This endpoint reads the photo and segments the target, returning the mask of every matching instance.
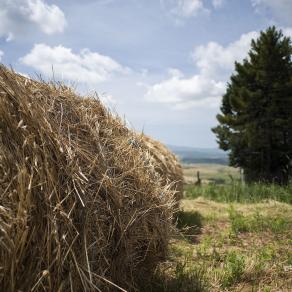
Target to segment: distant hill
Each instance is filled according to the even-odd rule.
[[[228,165],[228,154],[225,152],[219,149],[215,148],[197,148],[181,146],[169,145],[166,146],[178,156],[182,163],[188,163],[186,164],[195,163],[210,163]]]

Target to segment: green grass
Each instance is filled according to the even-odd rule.
[[[205,271],[201,269],[194,265],[190,265],[186,258],[183,262],[171,263],[167,268],[163,267],[157,270],[154,276],[152,277],[150,285],[142,288],[140,291],[155,292],[199,292],[210,291],[206,280]]]
[[[224,268],[223,268],[225,272],[222,277],[221,282],[222,288],[226,288],[232,286],[232,285],[240,280],[244,273],[246,265],[245,264],[245,259],[244,255],[234,251],[232,251],[226,254],[224,261]]]
[[[207,291],[264,291],[292,291],[292,255],[291,251],[292,241],[292,205],[271,200],[262,202],[237,203],[217,202],[202,197],[195,199],[184,199],[181,203],[181,210],[178,217],[180,230],[184,233],[189,227],[200,226],[200,233],[194,234],[191,241],[187,236],[176,236],[171,243],[169,261],[174,265],[171,278],[160,277],[160,282],[156,291]]]
[[[243,185],[239,183],[238,170],[215,165],[192,165],[184,168],[185,179],[186,183],[184,197],[181,203],[181,209],[177,215],[177,225],[179,233],[175,234],[171,240],[169,258],[155,274],[151,284],[145,291],[186,291],[212,291],[216,292],[225,291],[292,291],[292,200],[292,185],[285,187],[275,185],[257,184]],[[194,185],[196,170],[200,171],[203,184],[199,188]]]
[[[235,234],[247,232],[257,232],[270,231],[276,234],[279,234],[285,232],[290,228],[289,223],[284,216],[278,217],[280,216],[270,216],[264,215],[258,212],[255,212],[250,215],[244,216],[242,212],[238,211],[232,206],[228,209],[231,226],[231,229]]]
[[[192,185],[185,185],[185,197],[190,199],[194,199],[199,197],[203,197],[214,201],[232,203],[230,202],[249,203],[255,203],[270,199],[275,200],[281,202],[292,204],[292,185],[286,186],[281,186],[273,184],[270,185],[257,183],[244,185],[238,182],[234,182],[233,184],[220,185],[212,184],[206,184],[199,187]]]

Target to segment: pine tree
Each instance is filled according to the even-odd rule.
[[[291,40],[283,35],[282,31],[277,31],[276,27],[270,27],[265,32],[261,32],[259,38],[251,41],[251,48],[246,59],[241,63],[235,62],[235,71],[231,77],[225,94],[222,99],[221,112],[217,117],[219,125],[211,130],[216,134],[219,147],[225,151],[229,151],[230,165],[243,168],[247,182],[256,181],[272,182],[282,184],[287,184],[292,174],[292,62],[291,58],[292,50]]]

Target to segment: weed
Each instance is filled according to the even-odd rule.
[[[292,250],[291,250],[289,251],[288,252],[287,259],[287,263],[288,265],[292,266]]]
[[[192,256],[193,252],[193,248],[191,247],[190,246],[190,242],[189,242],[185,240],[176,240],[175,243],[170,245],[170,249],[171,259],[176,258],[189,258]]]
[[[279,217],[277,218],[272,218],[272,220],[269,220],[269,225],[271,230],[275,233],[281,233],[286,230],[288,226],[287,227],[288,223],[287,220],[283,218]]]
[[[200,231],[202,227],[202,221],[203,217],[202,216],[199,212],[195,211],[179,211],[177,215],[177,227],[183,234],[187,238],[192,241],[194,241],[194,236],[200,233]]]
[[[250,228],[249,224],[245,217],[232,206],[231,206],[228,211],[231,224],[231,229],[233,233],[237,234],[241,232],[247,232],[251,229]]]
[[[208,291],[208,285],[204,269],[193,265],[191,266],[189,265],[187,260],[182,263],[180,262],[177,263],[172,272],[164,269],[157,271],[154,276],[151,282],[150,286],[145,287],[140,291],[161,292],[175,292],[179,291],[184,292],[201,292]]]
[[[227,254],[224,265],[224,273],[223,277],[221,281],[223,289],[224,288],[229,287],[239,281],[243,274],[245,269],[245,259],[243,255],[239,254],[234,251],[232,251]]]
[[[276,251],[274,247],[275,246],[268,244],[270,245],[263,246],[258,252],[255,257],[254,271],[253,275],[253,279],[256,280],[262,272],[266,270],[269,265],[269,263],[275,260],[276,260]]]
[[[273,246],[271,245],[267,245],[263,247],[262,247],[259,253],[258,258],[261,262],[267,261],[271,261],[271,260],[275,259],[276,255],[276,252]]]
[[[210,256],[210,252],[209,251],[212,245],[212,240],[210,236],[206,236],[197,247],[196,252],[198,257],[201,258],[208,258]]]

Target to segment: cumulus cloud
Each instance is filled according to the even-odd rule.
[[[4,55],[3,51],[0,50],[0,62],[2,59],[3,54]]]
[[[163,6],[169,10],[171,14],[177,17],[182,18],[188,18],[196,16],[200,14],[210,14],[210,10],[203,4],[207,1],[201,0],[160,0]],[[212,0],[212,5],[214,9],[219,8],[224,4],[225,0]]]
[[[193,16],[204,10],[204,6],[202,1],[200,0],[179,0],[177,6],[177,13],[182,16],[187,17]]]
[[[224,5],[225,0],[212,0],[212,4],[214,8],[219,8]]]
[[[218,98],[221,96],[225,89],[225,83],[223,82],[213,80],[206,77],[202,75],[198,74],[193,76],[189,78],[185,78],[182,76],[174,76],[161,82],[149,87],[145,97],[149,101],[169,104],[173,105],[177,108],[183,108],[196,105],[211,105],[218,104]]]
[[[261,13],[268,14],[272,14],[275,19],[278,20],[284,21],[288,24],[292,24],[292,17],[291,19],[292,11],[292,1],[290,0],[251,0],[252,4],[256,11]]]
[[[52,34],[56,32],[62,32],[66,24],[65,16],[61,9],[55,5],[49,5],[41,0],[28,0],[27,14],[30,20],[34,22],[39,25],[42,31],[48,34]]]
[[[20,60],[23,64],[27,65],[47,76],[52,76],[53,72],[56,78],[66,80],[75,81],[92,85],[109,79],[114,73],[125,74],[129,73],[130,69],[124,67],[110,57],[85,49],[81,50],[79,54],[73,53],[72,50],[61,45],[53,47],[51,47],[45,44],[36,44],[30,52]]]
[[[0,28],[0,37],[5,37],[8,42],[12,40],[19,35],[30,29],[35,25],[43,32],[47,34],[51,34],[63,32],[66,25],[66,21],[65,16],[62,10],[57,6],[53,4],[49,5],[43,0],[0,0],[0,17],[1,21]]]
[[[287,28],[283,28],[282,31],[284,35],[284,36],[288,36],[288,37],[292,38],[292,27],[285,27]]]
[[[225,92],[226,84],[234,68],[235,61],[241,62],[247,55],[250,48],[251,40],[258,38],[260,32],[253,31],[244,34],[237,40],[225,46],[215,42],[210,42],[205,45],[202,45],[195,48],[191,55],[198,70],[198,73],[189,77],[185,77],[181,71],[172,68],[168,70],[169,77],[153,85],[148,87],[145,97],[148,101],[169,104],[178,109],[184,109],[192,107],[208,107],[217,106],[220,102],[222,94]],[[282,29],[284,35],[292,37],[292,27],[286,27]]]
[[[183,73],[179,70],[175,68],[170,68],[166,71],[168,71],[168,75],[171,77],[177,78],[175,77],[179,78],[183,77]]]
[[[250,48],[251,40],[258,37],[259,33],[255,31],[254,31],[244,34],[236,41],[231,43],[225,47],[215,42],[210,42],[206,45],[199,46],[195,48],[192,54],[193,59],[196,65],[200,70],[201,74],[215,78],[225,73],[229,75],[234,66],[234,61],[242,61],[247,55],[247,53]]]
[[[259,34],[256,32],[251,32],[242,35],[237,41],[231,43],[225,47],[215,42],[210,42],[206,45],[195,48],[192,54],[198,73],[189,77],[185,77],[179,70],[173,69],[169,70],[170,77],[160,82],[148,87],[145,97],[148,101],[168,104],[177,109],[184,109],[192,107],[217,107],[226,88],[226,83],[233,70],[235,61],[241,61],[245,58],[250,47],[251,39],[256,38]]]
[[[198,15],[200,13],[209,13],[209,10],[205,8],[204,3],[203,5],[203,0],[161,0],[161,3],[170,10],[171,14],[172,14],[178,17],[186,18]]]

